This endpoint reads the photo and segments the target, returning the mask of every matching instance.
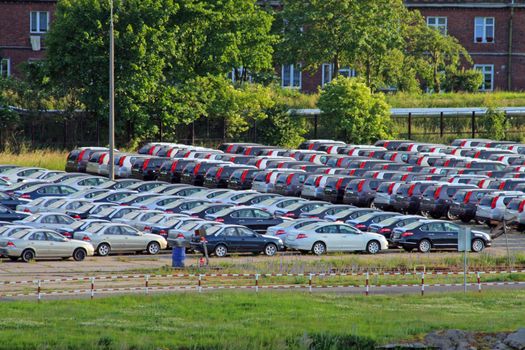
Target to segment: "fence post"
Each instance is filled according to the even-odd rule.
[[[440,137],[442,138],[444,134],[444,112],[442,112],[444,111],[440,112]]]
[[[425,274],[423,271],[421,274],[421,296],[425,295],[424,294],[425,289],[425,285],[424,278]]]
[[[148,294],[149,292],[149,274],[146,274],[145,277],[145,294]]]
[[[259,290],[259,274],[255,274],[255,288],[256,294]]]
[[[94,297],[94,291],[95,285],[94,287],[95,281],[95,277],[91,277],[90,279],[91,281],[90,294],[90,298],[93,299]]]
[[[478,288],[478,292],[481,293],[481,282],[480,277],[480,273],[478,270],[477,275],[477,280]]]
[[[201,293],[202,291],[202,274],[199,274],[198,283],[198,292]]]
[[[41,280],[37,280],[37,299],[40,304],[41,298]]]
[[[476,129],[475,131],[476,124],[475,122],[476,116],[476,115],[475,111],[472,111],[471,122],[471,132],[472,138],[475,138]]]
[[[412,114],[410,111],[408,114],[408,139],[411,139],[412,137]]]
[[[311,272],[309,275],[309,292],[312,293],[312,281],[313,275]]]
[[[314,116],[314,139],[317,139],[318,131],[318,116],[316,113]]]
[[[369,272],[366,272],[366,276],[365,287],[366,287],[365,294],[367,297],[369,294]]]

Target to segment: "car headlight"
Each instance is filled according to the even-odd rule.
[[[278,241],[278,243],[282,245],[283,243],[282,239],[279,238]]]

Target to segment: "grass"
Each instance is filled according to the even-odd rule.
[[[1,319],[0,324],[0,349],[240,349],[295,349],[300,347],[288,345],[295,340],[312,333],[325,332],[338,335],[351,334],[372,339],[380,343],[416,338],[433,330],[456,329],[485,332],[512,331],[525,323],[525,291],[512,290],[465,294],[454,293],[428,295],[364,296],[333,294],[316,294],[277,292],[248,293],[236,292],[142,296],[122,296],[88,300],[43,301],[40,305],[33,301],[8,302],[0,304]]]
[[[0,164],[12,164],[22,166],[32,166],[46,168],[52,170],[65,170],[66,158],[68,153],[65,151],[46,149],[41,150],[24,151],[17,153],[8,151],[0,153]]]
[[[519,92],[466,93],[450,93],[428,94],[413,94],[399,92],[401,93],[390,94],[386,95],[387,102],[394,108],[434,107],[482,107],[486,106],[499,107],[504,107],[521,106],[525,105],[525,93]]]

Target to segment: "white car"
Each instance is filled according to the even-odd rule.
[[[280,238],[284,241],[289,233],[295,230],[299,230],[303,227],[313,224],[318,223],[324,223],[328,222],[321,219],[307,218],[300,218],[302,219],[290,220],[284,220],[281,224],[269,227],[267,230],[266,235],[273,236]]]
[[[65,213],[71,210],[73,211],[87,204],[91,204],[91,202],[87,200],[83,200],[75,199],[64,198],[57,201],[49,205],[50,206],[42,207],[38,212],[44,212]]]
[[[75,188],[79,190],[92,189],[90,188],[96,187],[108,181],[109,181],[108,178],[96,176],[87,176],[83,177],[75,177],[62,182],[61,184],[70,186]]]
[[[6,171],[1,174],[2,179],[7,180],[7,181],[12,183],[21,182],[32,174],[36,172],[41,172],[47,170],[42,168],[34,167],[27,167],[23,168],[17,168],[11,169]]]
[[[62,199],[59,197],[41,197],[36,199],[35,199],[25,204],[21,204],[16,206],[16,210],[18,211],[22,211],[28,213],[37,213],[48,206]]]
[[[367,232],[360,231],[347,224],[331,223],[323,223],[321,224],[314,224],[306,226],[300,229],[300,233],[295,234],[289,233],[284,243],[287,248],[298,250],[305,253],[310,251],[317,255],[321,255],[330,252],[363,251],[372,254],[388,249],[388,243],[386,239],[383,235]]]
[[[301,198],[295,197],[281,197],[271,198],[261,202],[253,205],[254,206],[265,210],[275,215],[275,211],[297,203],[307,201]]]

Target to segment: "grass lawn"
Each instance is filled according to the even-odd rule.
[[[68,153],[65,151],[43,149],[43,150],[26,151],[21,153],[1,152],[0,155],[0,164],[12,164],[22,166],[32,166],[46,168],[52,170],[65,170],[66,158]]]
[[[5,302],[0,305],[1,318],[0,325],[0,349],[263,349],[307,349],[296,342],[307,333],[351,334],[371,338],[379,343],[415,338],[433,330],[452,329],[492,332],[514,330],[525,323],[525,291],[508,291],[466,294],[455,293],[427,295],[423,297],[414,295],[378,296],[362,296],[335,294],[315,294],[280,292],[245,293],[235,292],[146,296],[120,296],[89,300],[67,300],[35,302]],[[297,343],[289,347],[291,339]]]

